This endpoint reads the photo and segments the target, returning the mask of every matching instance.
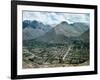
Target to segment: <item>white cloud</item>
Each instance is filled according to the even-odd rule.
[[[89,14],[85,14],[71,13],[63,13],[59,12],[61,13],[57,12],[41,12],[27,11],[23,11],[23,20],[37,20],[45,24],[57,24],[61,22],[62,21],[67,21],[69,23],[77,22],[81,22],[88,23],[88,25],[90,20],[89,19]]]

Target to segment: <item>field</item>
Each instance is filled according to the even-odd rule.
[[[51,43],[49,44],[38,42],[31,40],[33,41],[29,41],[24,43],[25,45],[23,46],[27,45],[27,47],[23,47],[23,65],[22,63],[23,68],[27,69],[28,68],[42,68],[57,67],[62,67],[77,66],[84,66],[89,65],[89,48],[88,43],[85,43],[81,41],[77,41],[70,44],[56,44],[52,43],[51,45]],[[31,43],[31,47],[30,45]]]

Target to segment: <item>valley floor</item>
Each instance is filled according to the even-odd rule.
[[[72,45],[71,45],[67,47],[65,46],[55,47],[39,48],[33,48],[29,50],[30,49],[24,48],[23,49],[23,59],[22,63],[23,62],[22,66],[24,69],[31,68],[45,68],[58,67],[62,67],[77,66],[84,66],[89,65],[89,52],[87,51],[90,51],[86,48],[82,49],[79,48],[79,49],[75,47]]]

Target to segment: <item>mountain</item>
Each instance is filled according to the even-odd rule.
[[[42,36],[41,36],[35,39],[38,41],[40,41],[52,43],[63,43],[71,41],[67,38],[76,37],[80,35],[80,33],[74,30],[76,29],[72,28],[74,27],[72,26],[66,22],[64,21],[62,22],[52,29]]]
[[[21,23],[23,24],[23,29],[31,25],[30,24],[31,22],[29,20],[25,20]]]
[[[39,29],[35,29],[31,27],[26,27],[23,31],[23,40],[28,40],[36,38],[43,35],[45,32],[43,30]]]
[[[23,40],[28,40],[36,38],[42,35],[47,32],[51,29],[51,26],[49,25],[45,25],[42,23],[35,20],[34,21],[26,20],[24,21],[23,22]]]
[[[51,30],[51,26],[49,25],[45,25],[41,22],[34,20],[32,21],[28,20],[24,20],[23,23],[23,29],[25,29],[25,28],[30,26],[31,27],[35,29],[41,29],[45,31],[46,33],[50,28]]]
[[[51,29],[53,30],[51,30],[44,35],[37,38],[36,39],[37,41],[41,41],[49,43],[59,43],[66,42],[67,38],[66,36],[62,35],[59,34],[59,35],[54,31],[56,30]]]
[[[35,29],[40,29],[44,31],[45,32],[49,32],[47,31],[52,28],[51,27],[50,25],[45,25],[41,22],[39,22],[35,20],[33,21],[31,21],[30,26]]]
[[[88,30],[89,29],[89,25],[85,24],[87,23],[82,23],[79,22],[71,24],[73,26],[75,30],[81,34]]]
[[[83,23],[79,23],[79,22],[71,24],[69,24],[65,21],[63,21],[59,24],[55,25],[57,26],[45,25],[41,22],[34,20],[32,21],[28,20],[24,20],[23,23],[23,40],[28,40],[37,38],[35,39],[39,41],[49,42],[47,41],[52,42],[66,42],[67,37],[68,38],[77,37],[81,35],[86,31],[88,30],[89,26],[87,24]]]
[[[65,36],[68,37],[72,37],[79,36],[81,34],[79,32],[75,30],[75,28],[71,25],[64,21],[62,22],[55,27],[54,29],[56,33],[56,34],[60,34]]]

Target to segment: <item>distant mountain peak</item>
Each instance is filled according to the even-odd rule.
[[[64,21],[62,21],[61,24],[68,24],[68,22]]]

